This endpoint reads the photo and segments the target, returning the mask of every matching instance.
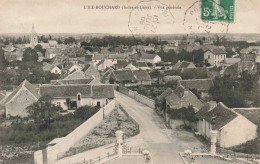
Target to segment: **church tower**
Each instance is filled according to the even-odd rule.
[[[38,43],[38,40],[37,35],[34,28],[34,24],[32,27],[32,30],[30,38],[30,45],[33,49]]]

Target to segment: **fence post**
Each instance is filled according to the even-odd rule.
[[[99,164],[100,162],[100,155],[99,157]]]
[[[109,151],[108,153],[108,160],[109,158]]]
[[[92,160],[90,160],[90,164],[92,164]]]

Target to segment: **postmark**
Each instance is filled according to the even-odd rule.
[[[191,37],[199,33],[200,34],[214,34],[218,35],[219,38],[223,38],[228,32],[229,22],[217,21],[205,21],[201,19],[201,1],[197,1],[191,5],[185,12],[183,24],[183,26],[189,37],[190,36]]]
[[[151,0],[147,1],[143,1],[139,2],[135,9],[131,10],[129,17],[128,28],[132,34],[133,36],[145,34],[157,34],[161,33],[170,29],[174,23],[174,18],[169,8],[170,7],[165,4],[164,4],[157,0]]]
[[[204,21],[217,21],[230,22],[230,23],[234,22],[234,18],[235,6],[234,0],[201,0],[201,19]]]

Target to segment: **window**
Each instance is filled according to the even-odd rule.
[[[60,102],[57,102],[57,106],[60,106]]]
[[[64,102],[64,105],[67,105],[67,102]]]
[[[208,59],[210,59],[210,55],[208,55]]]
[[[77,98],[79,102],[80,100],[81,102],[81,97],[80,93],[77,97],[79,98]]]

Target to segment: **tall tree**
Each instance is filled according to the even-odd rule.
[[[48,96],[42,96],[44,97],[40,97],[38,101],[27,107],[26,109],[29,114],[29,117],[33,119],[35,123],[43,125],[47,127],[49,127],[50,124],[53,119],[54,121],[55,116],[56,116],[58,111],[63,109],[59,106],[56,106],[51,103],[52,97]]]

